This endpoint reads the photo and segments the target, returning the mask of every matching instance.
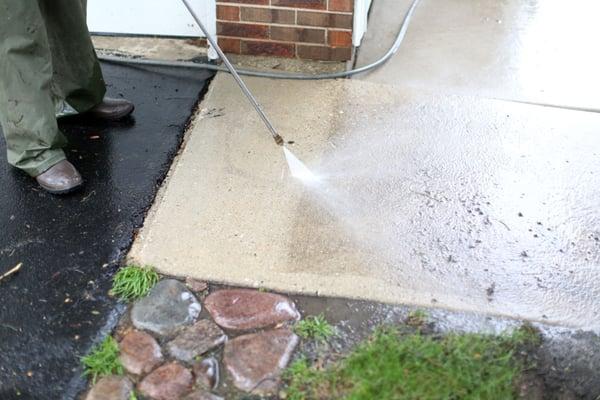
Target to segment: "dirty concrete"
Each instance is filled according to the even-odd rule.
[[[165,69],[136,69],[104,65],[103,68],[110,95],[127,97],[137,105],[132,118],[116,123],[85,123],[79,120],[63,120],[60,125],[70,140],[67,155],[81,171],[87,183],[83,191],[64,197],[51,196],[37,187],[32,179],[8,166],[4,160],[0,163],[0,227],[0,272],[4,271],[20,262],[24,264],[20,272],[0,283],[0,396],[1,400],[22,399],[72,399],[85,383],[81,378],[79,358],[116,323],[118,311],[113,300],[107,296],[112,274],[131,243],[135,228],[141,225],[145,211],[149,207],[174,155],[179,147],[187,121],[210,75],[202,72]],[[4,141],[0,139],[0,152],[4,153]]]
[[[99,53],[117,54],[132,57],[139,57],[162,60],[179,60],[206,59],[207,53],[205,45],[199,45],[197,41],[169,38],[145,37],[111,36],[94,35],[92,39],[94,46]]]
[[[204,40],[145,37],[105,36],[93,36],[94,45],[100,54],[117,55],[130,57],[174,61],[183,61],[196,60],[206,62],[207,58],[206,44]],[[311,74],[340,72],[346,69],[346,62],[331,62],[260,56],[228,54],[230,61],[239,69],[247,69],[265,71],[272,71],[277,73],[286,72],[291,72]]]
[[[501,1],[421,0],[399,52],[383,68],[357,78],[383,84],[392,83],[425,91],[453,93],[594,110],[600,111],[600,54],[596,51],[600,28],[596,17],[600,11],[600,3],[586,0],[563,1],[559,0],[513,0]],[[378,0],[373,2],[368,29],[357,57],[357,65],[364,65],[382,56],[392,44],[403,16],[412,0]]]
[[[230,283],[289,291],[474,311],[598,331],[600,242],[596,207],[600,185],[598,139],[600,115],[474,97],[425,95],[407,88],[353,80],[333,82],[268,82],[249,78],[248,83],[271,114],[286,140],[295,141],[289,147],[324,180],[319,186],[305,186],[290,177],[284,158],[229,76],[218,75],[202,107],[207,111],[196,121],[184,151],[174,167],[161,199],[156,203],[132,249],[131,259],[156,266],[162,272]],[[219,110],[219,116],[212,118],[209,110]]]

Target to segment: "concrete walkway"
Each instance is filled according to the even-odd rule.
[[[248,286],[475,311],[598,330],[600,271],[600,217],[596,210],[600,197],[599,152],[600,114],[520,103],[564,104],[576,108],[596,106],[593,75],[585,88],[564,92],[563,82],[537,75],[548,91],[538,94],[534,78],[510,79],[514,71],[510,65],[522,65],[514,56],[513,29],[493,29],[497,32],[483,41],[481,28],[488,25],[485,14],[499,8],[493,0],[467,5],[457,1],[443,2],[444,13],[431,6],[436,2],[424,0],[403,48],[392,63],[363,81],[293,82],[248,79],[248,83],[291,144],[289,148],[322,179],[308,186],[291,177],[281,150],[276,147],[230,77],[220,74],[214,81],[181,154],[129,255],[136,262],[153,265],[163,272]],[[537,34],[554,31],[530,7],[516,0],[503,5],[517,15],[531,16],[528,26],[542,25]],[[455,45],[469,43],[476,55],[494,48],[495,60],[480,56],[469,59],[450,49],[450,41],[434,40],[446,34],[457,38]],[[462,23],[453,28],[430,22],[444,15],[449,21],[462,15]],[[420,52],[420,61],[408,66],[398,62],[410,52]],[[439,62],[443,53],[454,55],[442,66]],[[502,98],[520,101],[493,100],[484,97]]]
[[[600,111],[600,53],[596,51],[600,28],[595,18],[600,11],[600,5],[586,0],[563,1],[559,0],[537,0],[525,2],[517,0],[502,1],[420,0],[400,51],[384,67],[365,75],[361,75],[359,79],[386,84],[392,83],[421,90],[479,96]],[[402,19],[412,0],[378,0],[373,2],[369,27],[358,55],[358,65],[365,65],[381,57],[393,43]]]

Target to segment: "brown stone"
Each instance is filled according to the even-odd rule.
[[[154,338],[145,332],[137,331],[131,331],[125,335],[119,345],[120,349],[120,359],[123,366],[129,373],[136,375],[140,375],[148,373],[163,361],[162,353],[160,347]]]
[[[197,356],[199,356],[216,347],[222,344],[228,339],[224,332],[218,326],[208,319],[204,319],[199,321],[191,327],[186,328],[174,339],[167,344],[167,350],[173,357],[181,361],[190,362]]]
[[[297,336],[287,328],[244,335],[237,337],[226,344],[223,358],[225,367],[232,378],[234,385],[241,390],[258,394],[267,394],[272,393],[278,388],[281,371],[286,367],[299,340]]]
[[[196,379],[196,384],[207,389],[212,390],[218,386],[219,382],[219,366],[218,362],[215,358],[212,357],[201,360],[203,361],[194,364],[192,368],[194,375]]]
[[[87,400],[129,400],[133,387],[132,383],[128,378],[124,377],[111,375],[112,376],[106,376],[97,381],[85,398]]]
[[[158,368],[144,378],[138,386],[138,390],[143,396],[148,397],[154,400],[177,400],[191,389],[193,382],[192,372],[175,362],[171,362]]]
[[[198,390],[191,393],[182,399],[183,400],[223,400],[223,398],[219,396],[212,394],[212,393],[200,390]]]
[[[207,282],[198,280],[188,277],[187,277],[185,281],[187,287],[194,292],[201,292],[209,288]]]
[[[275,294],[246,289],[230,289],[214,292],[205,299],[206,307],[217,324],[226,329],[238,331],[256,329],[276,325],[288,321],[300,319],[300,315],[293,302],[286,297]]]

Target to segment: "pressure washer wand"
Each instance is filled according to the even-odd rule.
[[[182,1],[206,37],[208,41],[216,51],[239,86],[256,110],[267,127],[274,139],[277,145],[283,145],[283,138],[280,136],[256,99],[252,94],[235,69],[219,46],[217,42],[210,34],[205,27],[196,13],[191,6],[188,0],[182,0]]]

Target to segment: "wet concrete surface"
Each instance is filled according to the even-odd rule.
[[[19,263],[24,263],[21,271],[10,279],[0,282],[0,396],[1,400],[20,399],[72,399],[85,385],[80,376],[79,360],[116,322],[120,308],[107,296],[111,277],[120,262],[155,195],[181,142],[188,119],[211,75],[203,72],[153,68],[143,69],[103,65],[105,78],[109,85],[109,95],[126,97],[137,105],[132,118],[116,123],[85,122],[80,120],[62,120],[61,127],[69,138],[68,157],[80,170],[87,182],[83,191],[66,197],[51,196],[36,187],[32,179],[2,163],[0,167],[0,227],[0,273]],[[2,140],[0,152],[5,152]]]
[[[306,185],[291,177],[281,150],[275,146],[229,77],[218,75],[201,107],[218,110],[220,117],[200,116],[167,184],[163,197],[156,203],[130,253],[133,260],[154,265],[163,273],[277,290],[366,299],[485,313],[598,331],[600,272],[600,216],[596,210],[600,195],[598,137],[600,114],[462,96],[430,95],[399,86],[382,85],[356,80],[309,83],[248,81],[280,127],[285,139],[296,142],[288,147],[322,179],[321,185]]]
[[[415,12],[399,52],[383,67],[355,78],[383,84],[392,83],[416,89],[465,95],[471,95],[600,111],[600,55],[596,50],[600,27],[596,20],[600,7],[597,2],[586,0],[511,0],[501,1],[421,0]],[[357,65],[365,65],[381,57],[393,43],[403,16],[413,0],[379,0],[373,2],[368,29],[357,57]]]

